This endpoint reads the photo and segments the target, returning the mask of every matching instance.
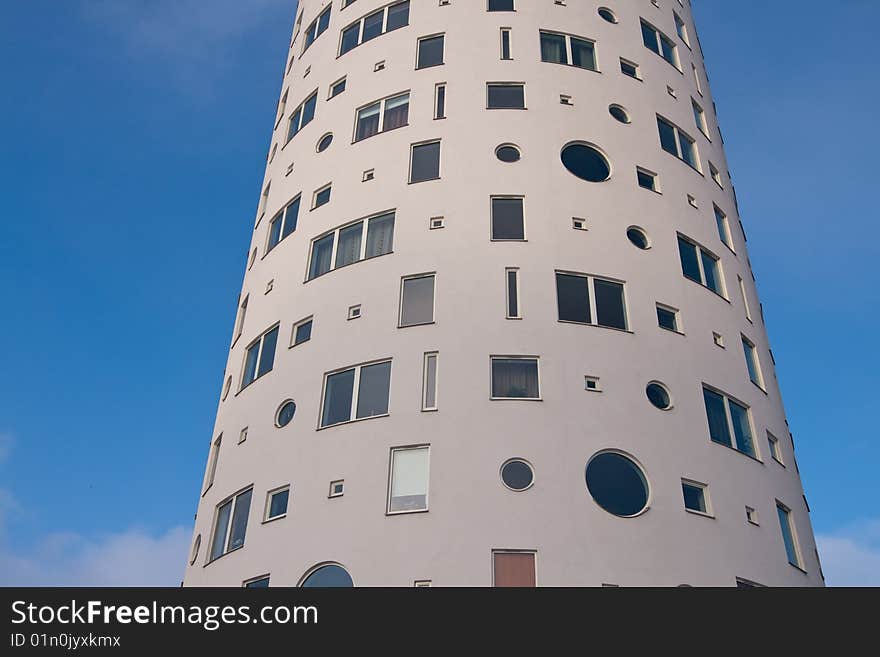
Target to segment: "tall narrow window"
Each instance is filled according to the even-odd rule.
[[[435,86],[435,100],[434,119],[442,119],[446,118],[446,83],[440,83]]]
[[[416,69],[422,69],[437,66],[444,64],[444,35],[425,37],[418,40]]]
[[[491,197],[491,239],[499,241],[521,241],[525,239],[524,226],[523,198]]]
[[[707,250],[679,234],[678,238],[679,252],[683,275],[687,278],[704,286],[724,297],[724,290],[718,257]]]
[[[674,20],[676,28],[677,33],[680,38],[686,45],[690,46],[690,43],[686,25],[680,16],[675,12],[673,12]]]
[[[538,364],[538,359],[533,357],[491,357],[491,398],[496,399],[540,399]]]
[[[358,110],[357,115],[354,141],[359,141],[379,133],[402,127],[408,124],[409,92],[375,102]]]
[[[784,465],[780,444],[778,439],[773,434],[768,431],[767,434],[769,450],[771,457],[781,465]]]
[[[239,307],[238,318],[237,316],[235,331],[233,339],[233,345],[242,334],[246,316],[249,298],[247,294],[242,301]]]
[[[493,555],[493,586],[498,587],[523,587],[532,588],[536,586],[535,560],[535,554],[527,552],[507,552],[495,551]]]
[[[434,304],[435,274],[417,276],[402,278],[401,292],[399,326],[404,327],[434,323]]]
[[[221,503],[217,508],[215,520],[210,560],[214,560],[233,550],[243,547],[245,540],[249,510],[252,494],[252,489],[248,489]]]
[[[797,543],[796,534],[791,516],[791,512],[789,508],[777,501],[776,505],[779,522],[788,562],[795,567],[802,568],[799,551],[799,547]]]
[[[346,225],[313,240],[311,250],[308,279],[311,280],[334,269],[366,259],[392,252],[395,213],[390,212],[378,216]]]
[[[524,92],[524,85],[517,83],[487,83],[487,105],[488,109],[525,109]]]
[[[203,489],[203,495],[213,485],[219,458],[219,453],[222,441],[222,433],[212,444],[209,456],[209,461],[206,473],[205,481]]]
[[[273,217],[269,225],[267,249],[267,253],[273,249],[277,244],[296,230],[301,197],[299,195],[293,200],[286,207]]]
[[[429,447],[424,445],[419,447],[396,448],[391,450],[391,456],[387,510],[389,514],[423,511],[428,510],[429,458]]]
[[[422,406],[422,411],[433,411],[438,409],[437,396],[437,392],[438,360],[439,356],[437,352],[430,352],[424,354],[423,373],[423,383]]]
[[[723,244],[733,251],[733,246],[727,217],[717,206],[713,204],[714,215],[719,236]]]
[[[505,270],[506,286],[506,315],[507,319],[522,319],[520,308],[519,293],[519,268],[509,268]]]
[[[750,380],[756,385],[763,390],[764,384],[756,348],[754,344],[747,337],[741,335],[744,353]]]
[[[558,321],[580,323],[624,330],[628,329],[625,303],[624,286],[622,282],[612,281],[581,274],[556,272]]]
[[[440,179],[440,166],[441,142],[437,140],[425,143],[411,145],[410,177],[409,182],[414,183]]]
[[[744,282],[744,280],[738,274],[738,283],[744,307],[745,315],[748,321],[752,322],[752,316]]]
[[[641,27],[644,45],[649,49],[659,55],[674,67],[679,68],[677,48],[674,42],[662,32],[642,19]]]
[[[287,139],[289,141],[310,122],[314,119],[317,101],[317,89],[293,112],[290,120]]]
[[[512,60],[511,51],[511,28],[500,28],[500,35],[501,57],[502,60]]]
[[[695,81],[695,83],[698,93],[702,96],[703,94],[702,87],[698,71],[696,65],[692,63],[692,70]]]
[[[692,98],[692,105],[696,127],[708,138],[708,126],[703,108]]]
[[[660,141],[662,149],[681,160],[696,170],[700,172],[699,160],[696,145],[694,139],[675,125],[658,115],[657,119]]]
[[[723,394],[704,386],[703,393],[709,428],[710,439],[714,442],[730,447],[753,457],[757,458],[751,427],[750,413],[748,408]]]
[[[257,379],[273,369],[279,327],[276,325],[257,339],[247,348],[241,386],[242,389]]]
[[[388,411],[391,368],[391,360],[382,362],[357,366],[325,375],[321,422],[320,427],[322,428],[355,420],[386,415]]]

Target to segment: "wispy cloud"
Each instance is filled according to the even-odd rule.
[[[880,519],[873,519],[856,524],[834,532],[816,535],[816,539],[827,584],[831,586],[880,586]]]

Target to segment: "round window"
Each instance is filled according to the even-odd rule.
[[[651,382],[646,388],[646,394],[650,402],[657,408],[661,410],[668,410],[672,407],[670,393],[663,385],[657,382]]]
[[[611,171],[609,162],[601,152],[593,146],[583,143],[572,143],[563,148],[561,154],[562,162],[566,169],[580,179],[591,182],[602,182],[607,180],[610,176]]]
[[[627,229],[626,235],[630,242],[639,249],[645,250],[650,248],[650,243],[647,236],[643,230],[634,226]]]
[[[505,144],[498,147],[495,152],[497,158],[503,162],[510,163],[516,162],[520,160],[521,154],[518,148],[509,144]]]
[[[308,575],[302,583],[300,587],[313,587],[317,588],[338,587],[353,587],[353,583],[352,579],[346,570],[337,564],[327,564],[316,569]]]
[[[332,133],[328,133],[322,136],[317,145],[317,152],[322,152],[328,148],[331,144],[333,140],[333,136]]]
[[[616,24],[618,20],[615,14],[609,9],[605,7],[598,8],[598,14],[605,20],[611,23]]]
[[[201,541],[201,533],[196,538],[193,545],[189,565],[193,565],[197,559],[199,553]]]
[[[632,517],[644,511],[648,502],[649,490],[647,481],[640,467],[631,459],[617,452],[603,452],[594,456],[588,463],[586,469],[586,484],[591,495],[598,505],[611,514],[622,517]]]
[[[620,122],[628,125],[631,121],[629,116],[625,109],[622,106],[614,104],[614,105],[609,106],[609,111],[610,115]]]
[[[529,463],[521,459],[512,459],[503,464],[501,471],[501,478],[505,486],[514,491],[523,491],[531,487],[534,481],[534,475],[532,467]]]
[[[294,401],[288,400],[281,405],[277,413],[276,420],[277,427],[285,427],[294,417],[296,410],[296,405]]]

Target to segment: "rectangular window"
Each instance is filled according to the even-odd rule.
[[[527,552],[511,552],[493,551],[493,587],[521,587],[532,588],[536,587],[535,553]]]
[[[650,50],[659,55],[674,67],[679,68],[677,47],[672,40],[659,30],[642,19],[641,27],[644,45]]]
[[[329,184],[314,192],[313,199],[312,209],[316,209],[330,202],[331,197],[332,185]]]
[[[442,119],[446,118],[446,83],[440,83],[435,86],[435,98],[434,119]]]
[[[583,274],[556,272],[558,320],[627,330],[627,323],[623,283],[595,277]]]
[[[344,92],[346,88],[346,77],[344,77],[330,85],[329,100],[333,98]]]
[[[686,25],[680,16],[675,12],[673,12],[674,19],[677,33],[680,38],[684,43],[690,47],[690,43]]]
[[[629,61],[621,58],[620,63],[621,72],[625,75],[632,78],[639,80],[641,79],[639,73],[639,65]]]
[[[709,428],[710,437],[712,441],[735,449],[754,458],[758,458],[752,435],[749,409],[721,393],[704,386],[703,393]]]
[[[785,465],[782,457],[781,448],[778,439],[768,431],[767,434],[770,456],[781,465]]]
[[[314,119],[317,100],[317,89],[295,110],[290,119],[287,140],[288,142],[309,123]]]
[[[708,126],[703,108],[692,98],[692,105],[696,127],[709,139],[708,130]]]
[[[212,444],[210,451],[208,464],[203,491],[203,495],[208,491],[213,484],[219,459],[219,453],[222,441],[222,433]]]
[[[540,31],[541,62],[564,64],[596,71],[595,42],[572,35]]]
[[[279,103],[277,113],[275,126],[277,127],[283,117],[285,113],[289,90],[287,90],[283,95]]]
[[[791,515],[790,509],[781,503],[777,501],[776,506],[783,540],[788,561],[792,565],[802,569],[796,536]]]
[[[522,317],[520,310],[519,295],[519,268],[509,268],[505,270],[506,288],[506,319],[521,319]]]
[[[313,320],[311,317],[294,324],[292,346],[296,346],[301,344],[310,340],[312,331]]]
[[[269,588],[270,576],[267,575],[249,580],[243,583],[243,588]]]
[[[434,411],[438,409],[437,398],[438,352],[430,352],[424,354],[423,373],[423,383],[422,406],[422,411]]]
[[[328,28],[331,14],[331,5],[328,5],[314,21],[309,26],[306,31],[306,33],[303,52],[308,49],[313,42]]]
[[[500,31],[501,56],[501,60],[512,60],[511,51],[511,28],[501,28]]]
[[[320,428],[366,418],[388,415],[391,360],[381,362],[357,366],[325,375],[322,409]]]
[[[499,197],[491,197],[491,239],[498,241],[525,241],[524,226],[523,198]]]
[[[393,238],[395,214],[393,211],[338,228],[330,233],[314,239],[312,243],[308,276],[309,281],[334,269],[366,259],[390,253],[393,247]]]
[[[339,56],[345,54],[359,45],[388,32],[407,26],[409,21],[409,0],[385,7],[369,14],[343,29],[341,34]]]
[[[640,167],[637,167],[637,179],[638,185],[642,188],[659,193],[660,192],[657,174],[654,173]]]
[[[408,125],[409,92],[377,101],[357,111],[354,141],[359,141],[377,134],[388,131]]]
[[[401,290],[399,327],[404,327],[434,323],[434,309],[435,275],[430,274],[402,278]]]
[[[672,308],[658,304],[656,306],[658,321],[658,325],[662,328],[679,333],[680,331],[678,317],[678,311]]]
[[[272,491],[267,494],[267,500],[264,520],[267,521],[281,518],[286,516],[288,507],[290,487],[286,486]]]
[[[746,362],[750,380],[756,385],[763,390],[764,386],[763,378],[755,345],[743,335],[741,337]]]
[[[687,510],[707,515],[710,514],[708,503],[706,485],[695,482],[682,480],[682,489],[685,507]]]
[[[439,35],[420,38],[417,43],[417,57],[416,70],[442,65],[444,64],[444,35]]]
[[[702,86],[698,71],[696,65],[692,63],[692,70],[695,82],[696,87],[698,92],[701,96],[703,95]]]
[[[273,369],[278,333],[278,326],[276,325],[248,346],[246,351],[245,362],[241,385],[242,390],[251,383]]]
[[[526,399],[535,400],[540,399],[538,361],[537,357],[491,357],[491,374],[492,378],[491,391],[491,399]]]
[[[212,561],[229,552],[244,546],[251,499],[253,490],[248,489],[221,503],[217,508],[215,519],[210,559]]]
[[[752,322],[752,316],[748,299],[746,292],[744,281],[741,276],[737,275],[738,283],[741,294],[744,307],[745,315],[748,321]]]
[[[700,168],[696,145],[694,139],[675,125],[663,118],[657,115],[657,119],[660,141],[662,149],[681,160],[699,172]]]
[[[525,109],[524,90],[524,85],[520,83],[487,83],[487,109]]]
[[[487,10],[491,12],[496,11],[515,11],[514,0],[488,0]]]
[[[267,253],[273,249],[277,244],[296,230],[301,198],[300,194],[293,200],[287,206],[272,218],[269,225],[268,234]]]
[[[335,480],[330,483],[330,487],[328,495],[329,498],[333,498],[340,497],[344,495],[344,480]]]
[[[678,241],[680,258],[683,274],[687,278],[704,286],[724,297],[724,289],[720,265],[718,257],[689,239],[679,234]]]
[[[440,140],[425,143],[415,144],[411,145],[410,170],[409,183],[415,183],[439,179],[440,177],[440,166],[441,144]]]
[[[424,511],[428,510],[429,458],[429,446],[420,446],[418,447],[392,448],[391,453],[387,507],[386,512],[390,514]]]
[[[233,344],[235,344],[243,331],[247,310],[249,299],[249,295],[246,295],[239,307],[238,316],[236,322],[233,340]]]
[[[713,209],[717,228],[719,236],[723,244],[734,251],[727,217],[717,206],[713,204]]]

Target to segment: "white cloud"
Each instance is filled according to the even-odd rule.
[[[820,555],[827,585],[832,586],[880,586],[880,520],[867,521],[830,533],[817,535],[816,540]]]
[[[178,586],[182,578],[191,534],[185,527],[174,527],[163,534],[155,536],[141,529],[135,528],[119,533],[108,534],[95,538],[87,538],[71,533],[50,534],[28,549],[14,553],[7,545],[0,546],[0,586]]]

